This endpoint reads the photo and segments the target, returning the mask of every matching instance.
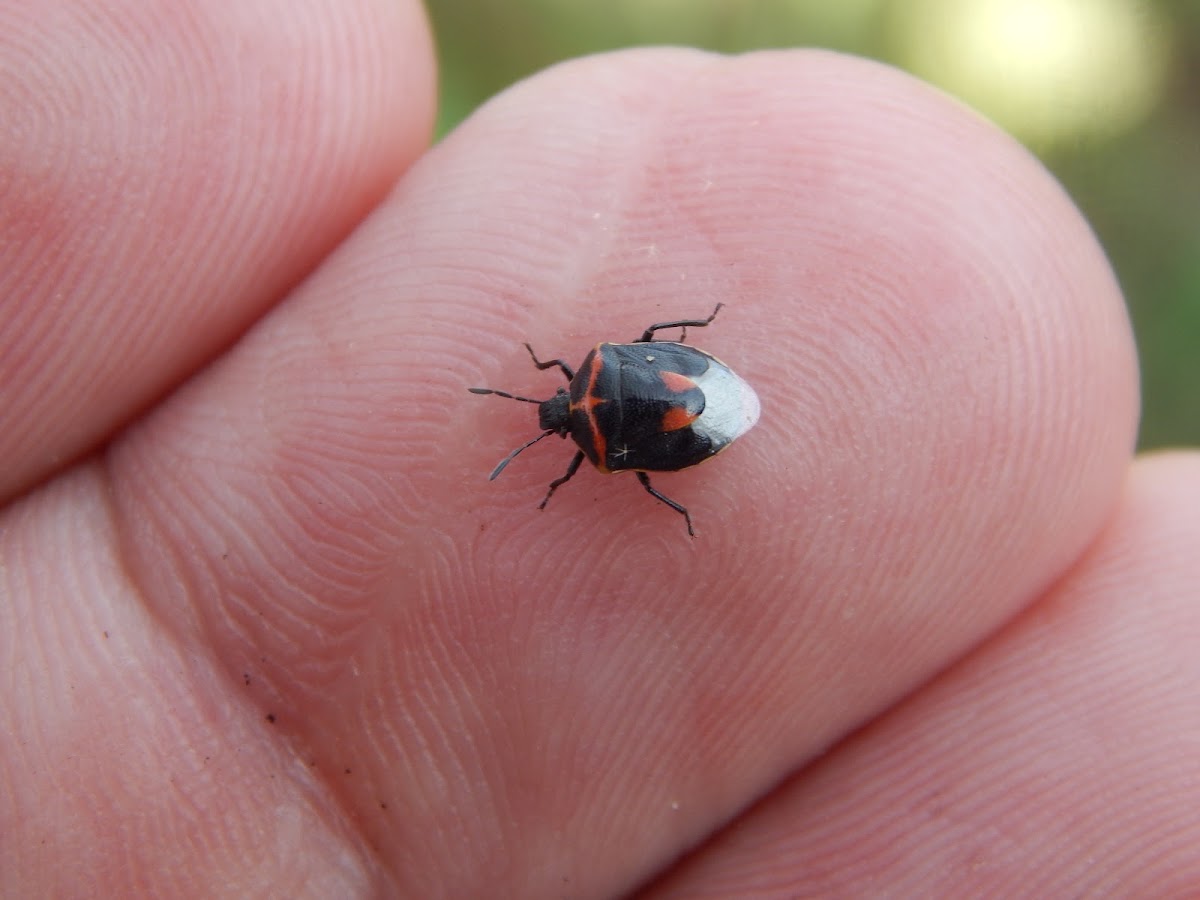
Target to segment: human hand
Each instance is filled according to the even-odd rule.
[[[1134,349],[1119,291],[1086,225],[1052,180],[1015,144],[931,90],[881,66],[810,51],[731,58],[653,49],[578,61],[546,72],[500,97],[426,154],[434,77],[429,43],[414,5],[337,3],[121,10],[110,19],[63,0],[58,22],[9,2],[0,49],[17,86],[4,95],[5,145],[0,331],[6,507],[0,522],[3,698],[0,884],[9,895],[607,896],[644,885],[647,896],[1074,893],[1179,894],[1200,881],[1197,563],[1200,469],[1193,454],[1130,461],[1137,402]],[[490,467],[534,428],[533,412],[466,394],[474,384],[550,393],[561,378],[532,370],[521,342],[577,363],[596,340],[625,340],[652,321],[706,314],[719,299],[728,307],[694,342],[726,361],[759,390],[764,419],[717,461],[655,481],[691,509],[699,538],[629,479],[583,471],[540,513],[535,506],[570,454],[549,439],[488,485]]]

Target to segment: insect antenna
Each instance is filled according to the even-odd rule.
[[[514,395],[510,393],[498,390],[482,388],[468,388],[469,392],[476,394],[492,394],[506,398],[520,401],[539,404],[545,401]]]
[[[489,476],[489,481],[494,480],[515,456],[539,441],[548,436],[557,433],[553,430],[548,430],[513,451],[500,462]],[[515,399],[525,399],[523,398],[512,398]]]

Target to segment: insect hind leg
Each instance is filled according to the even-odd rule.
[[[679,320],[654,324],[648,327],[639,338],[635,339],[634,343],[649,342],[653,341],[653,335],[656,331],[680,326],[683,330],[680,340],[681,344],[686,338],[686,327],[703,327],[708,325],[712,322],[724,304],[719,302],[710,316],[703,320]]]
[[[686,522],[689,535],[694,538],[695,534],[689,512],[686,508],[677,502],[667,497],[652,487],[648,477],[644,471],[636,471],[637,478],[647,492],[660,501],[684,516]]]

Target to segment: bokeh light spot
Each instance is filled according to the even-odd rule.
[[[958,96],[1029,144],[1044,150],[1058,143],[1107,137],[1129,129],[1146,116],[1162,95],[1170,52],[1169,32],[1154,6],[1142,0],[917,0],[894,7],[893,29],[899,63]]]

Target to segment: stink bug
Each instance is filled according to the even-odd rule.
[[[539,405],[540,434],[505,457],[488,477],[494,480],[516,455],[549,435],[571,436],[579,448],[563,476],[552,481],[539,509],[544,508],[555,491],[573,477],[585,457],[603,474],[632,470],[647,492],[685,517],[689,535],[695,535],[687,508],[652,488],[647,472],[677,471],[695,465],[717,454],[758,422],[761,407],[755,391],[726,365],[707,353],[684,344],[687,328],[709,326],[722,306],[719,302],[708,319],[671,321],[652,325],[629,344],[600,343],[593,348],[576,372],[561,359],[539,361],[529,343],[524,344],[538,370],[559,367],[569,383],[548,400],[538,400],[492,389],[468,388],[474,394],[490,394]],[[683,329],[678,342],[655,341],[655,332],[677,326]]]

